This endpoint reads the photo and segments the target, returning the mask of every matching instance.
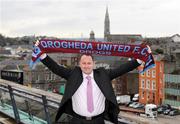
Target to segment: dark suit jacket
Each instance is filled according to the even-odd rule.
[[[124,64],[115,69],[106,69],[102,68],[94,69],[94,78],[97,84],[106,98],[105,105],[105,111],[104,118],[116,124],[118,124],[118,117],[119,109],[114,92],[112,87],[111,80],[112,80],[117,77],[134,69],[140,65],[135,59]],[[69,69],[59,65],[55,62],[49,57],[47,56],[46,58],[42,60],[43,64],[44,64],[53,72],[58,75],[67,80],[67,82],[64,95],[61,101],[59,109],[55,120],[58,121],[58,120],[61,116],[64,113],[72,115],[73,112],[72,107],[72,101],[71,99],[73,95],[78,88],[81,84],[83,80],[82,72],[79,66],[72,69]]]

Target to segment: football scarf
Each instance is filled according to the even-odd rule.
[[[153,57],[151,53],[148,53],[148,47],[145,45],[136,45],[124,44],[120,44],[109,42],[95,42],[68,40],[63,40],[55,39],[51,40],[47,39],[43,39],[39,41],[39,45],[34,47],[32,55],[32,59],[30,63],[30,67],[32,68],[35,63],[39,61],[40,61],[39,58],[43,53],[58,53],[56,52],[65,53],[71,53],[90,54],[108,56],[116,56],[127,57],[137,59],[144,61],[144,67],[142,71],[140,73],[144,72],[145,71],[155,65]]]

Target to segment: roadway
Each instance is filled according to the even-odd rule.
[[[158,117],[154,119],[152,118],[142,117],[133,113],[129,112],[125,112],[121,111],[119,115],[120,117],[125,118],[128,120],[130,120],[139,124],[179,124],[180,120],[180,115],[175,116],[171,116],[167,115],[158,114]]]

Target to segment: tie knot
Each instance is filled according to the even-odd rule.
[[[86,76],[86,78],[87,80],[91,80],[91,76]]]

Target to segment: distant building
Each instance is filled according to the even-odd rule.
[[[89,41],[95,41],[95,35],[93,30],[92,32],[91,30],[90,35]]]
[[[175,56],[176,64],[176,69],[180,69],[180,48],[178,49],[177,49],[174,51],[173,52]]]
[[[180,108],[180,75],[166,74],[165,75],[165,98],[163,102],[165,104],[170,104],[171,106],[178,107]]]
[[[11,51],[10,50],[2,49],[1,47],[0,52],[0,56],[10,56],[11,55]]]
[[[40,89],[47,90],[51,88],[52,91],[54,88],[58,88],[62,85],[64,85],[65,81],[66,80],[64,80],[60,77],[51,72],[50,70],[45,67],[41,64],[38,64],[34,70],[30,69],[27,67],[23,69],[24,75],[24,82],[23,84],[27,86],[36,88]]]
[[[14,82],[20,84],[24,85],[23,84],[23,71],[21,70],[1,70],[0,73],[1,79],[2,79]]]
[[[152,68],[141,74],[139,74],[139,102],[146,104],[147,103],[153,103],[157,105],[162,104],[164,97],[164,62],[160,60],[156,60],[156,57],[155,59],[155,67]],[[142,69],[142,66],[140,66],[139,69]]]
[[[178,34],[176,34],[170,37],[174,42],[176,42],[180,43],[180,35]]]
[[[104,25],[104,40],[107,41],[117,43],[125,43],[125,44],[129,43],[133,43],[137,41],[142,41],[143,39],[141,35],[142,34],[111,34],[110,31],[110,21],[109,17],[108,8],[106,8],[106,11]]]
[[[27,65],[23,70],[24,74],[24,85],[31,87],[37,88],[50,91],[56,92],[60,92],[62,86],[65,86],[65,82],[66,82],[64,79],[50,71],[50,70],[41,63],[38,63],[34,69],[30,69]],[[74,66],[78,64],[78,59],[76,54],[66,54],[57,53],[53,54],[49,54],[49,56],[59,64],[61,64],[63,66],[70,67],[68,66],[74,65]]]
[[[172,55],[173,55],[173,53],[176,49],[180,49],[180,35],[178,34],[176,34],[170,37],[166,37],[150,38],[145,38],[145,41],[150,45],[151,45],[152,50],[154,51],[158,50],[162,50],[163,52],[163,54]]]
[[[165,74],[169,74],[173,72],[177,69],[176,66],[176,61],[171,61],[163,60],[164,64],[164,72]]]
[[[129,73],[124,74],[118,77],[112,81],[113,87],[116,95],[123,95],[127,94],[132,96],[137,93],[139,92],[139,84],[138,82],[139,78],[139,74],[137,69],[133,69],[135,70],[129,72]],[[127,62],[127,60],[119,60],[121,59],[117,60],[113,62],[110,64],[112,69],[117,67],[118,66]],[[118,58],[117,56],[116,58]]]
[[[137,71],[135,70],[132,71],[119,77],[115,79],[114,78],[113,84],[114,82],[114,90],[117,96],[118,95],[124,95],[129,94],[127,95],[133,96],[133,95],[138,93],[139,91],[138,92],[139,88],[138,90],[139,86],[138,81],[139,77],[137,76],[139,76]]]

